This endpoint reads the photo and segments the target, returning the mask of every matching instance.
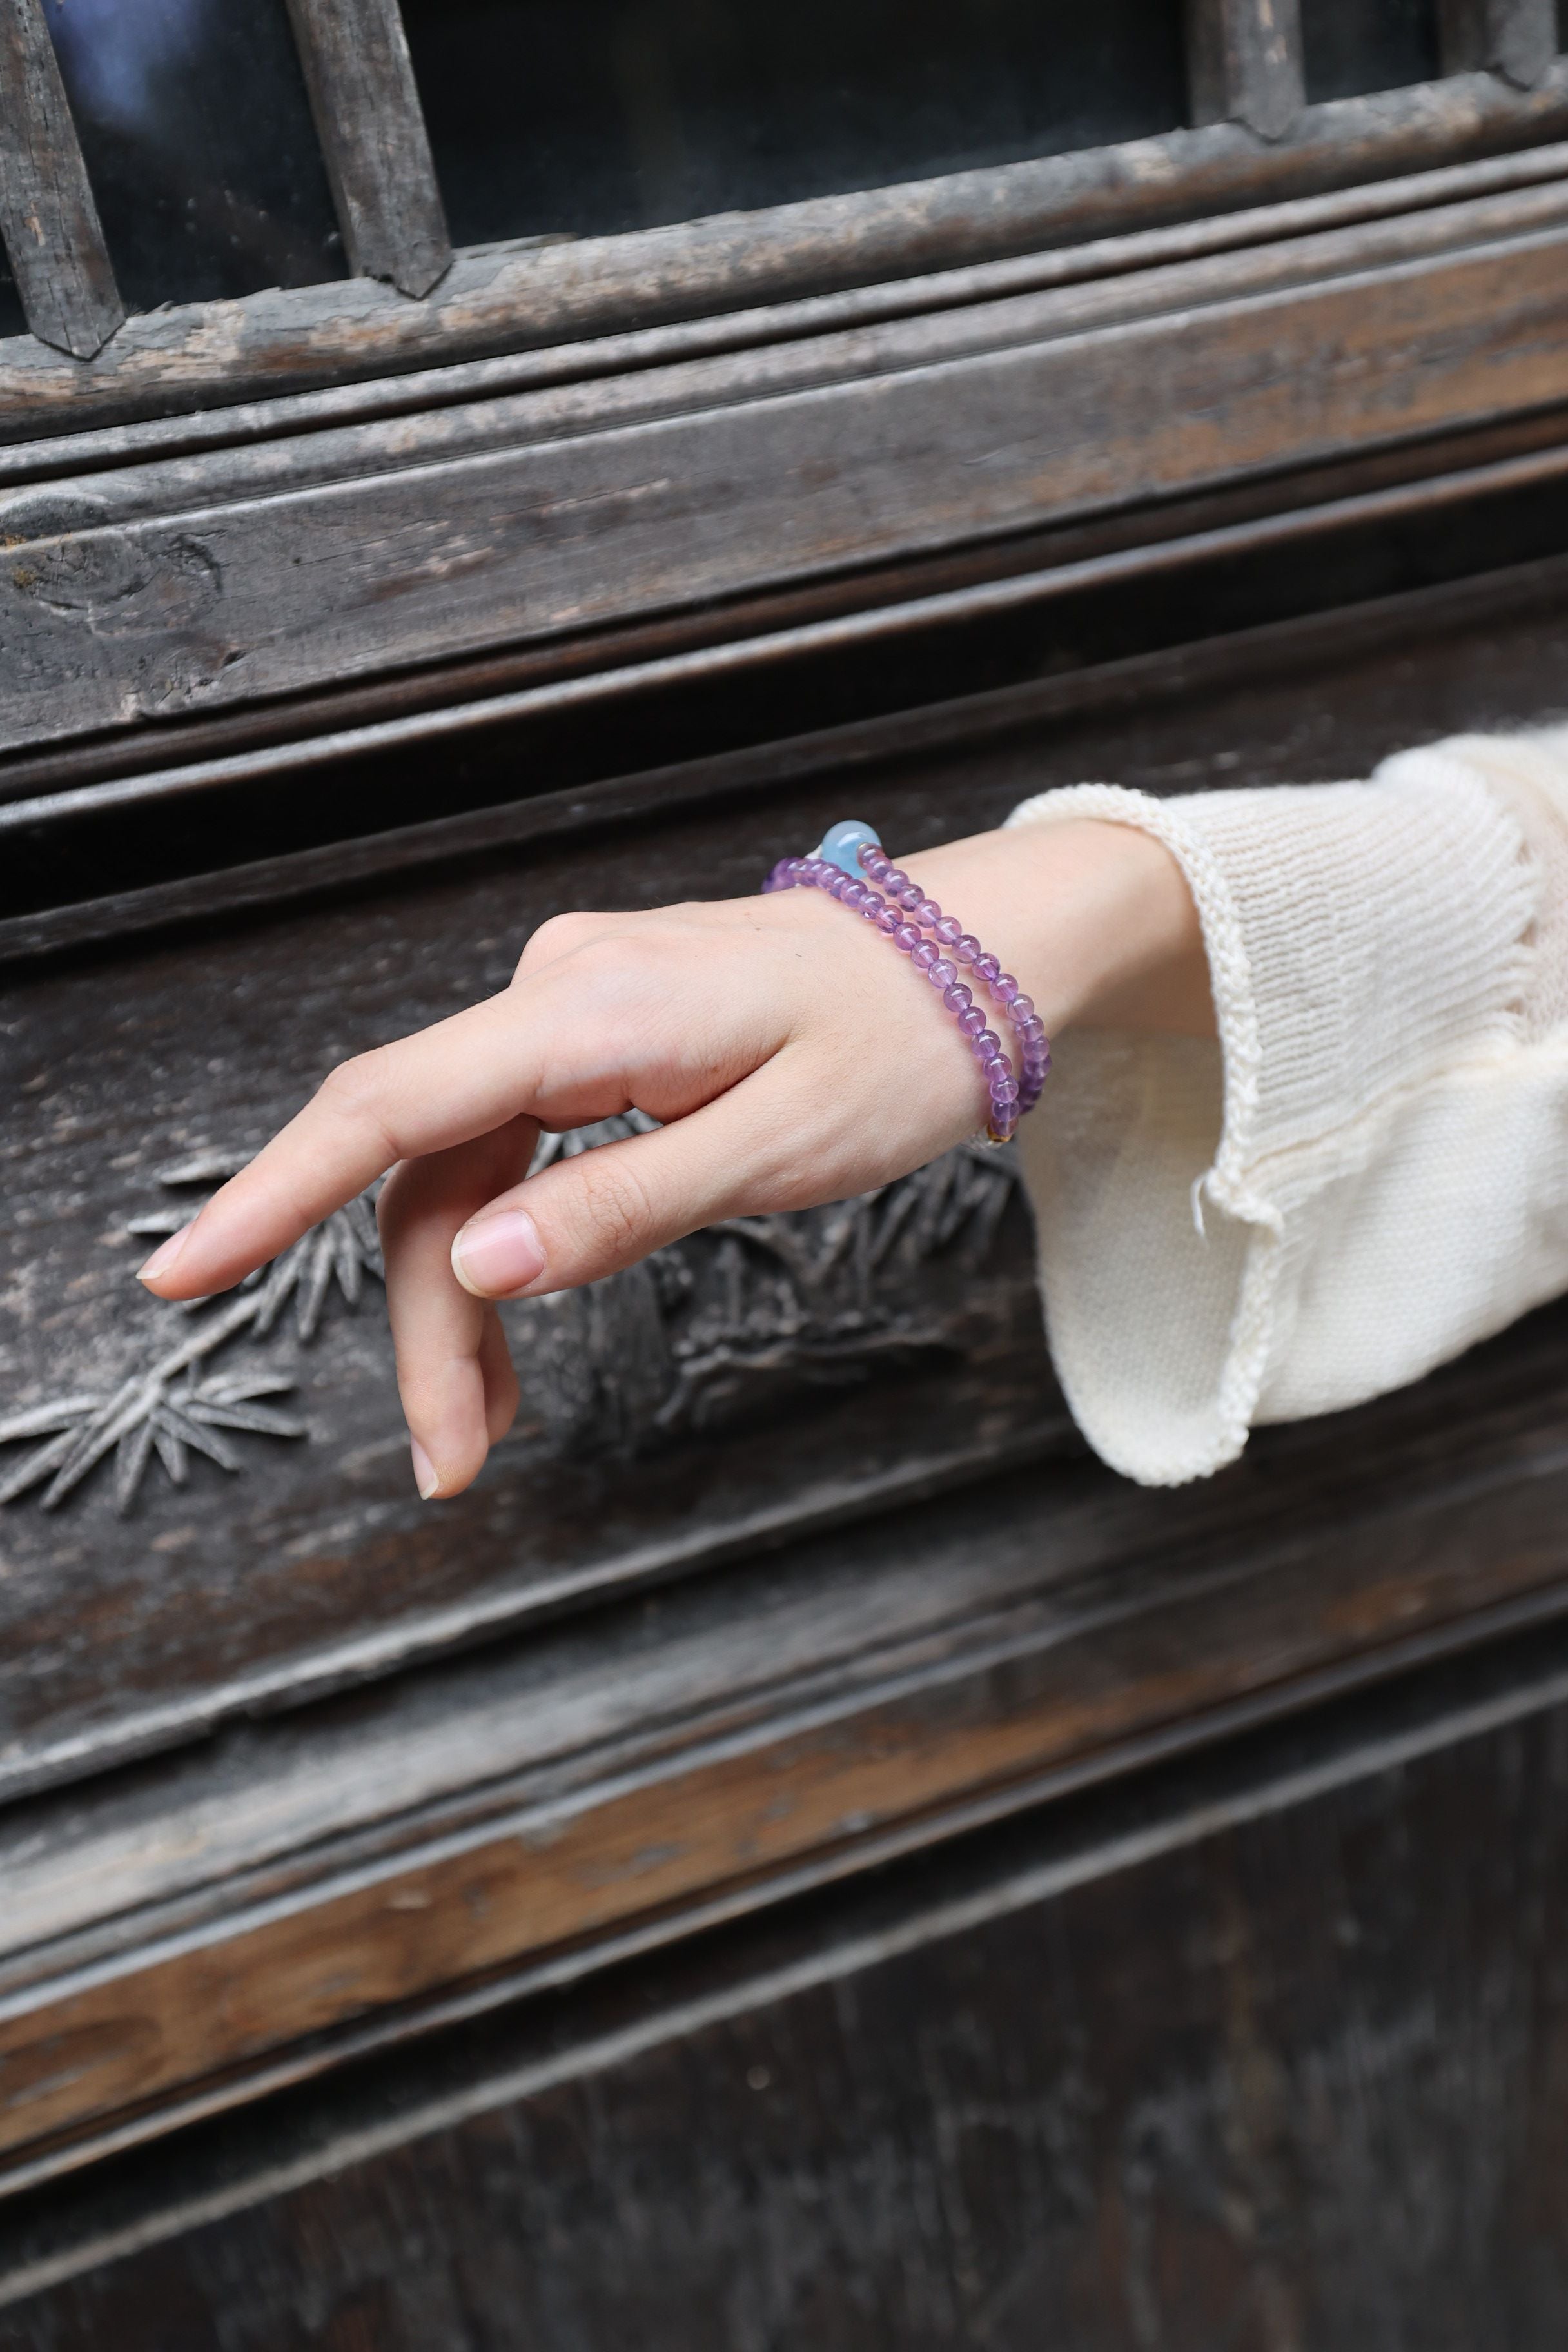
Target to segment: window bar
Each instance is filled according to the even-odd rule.
[[[1305,104],[1300,0],[1187,0],[1186,47],[1194,125],[1227,121],[1241,123],[1268,141],[1281,138]]]
[[[289,7],[351,268],[358,275],[387,280],[406,295],[423,297],[441,279],[451,261],[451,248],[412,65],[396,0],[289,0]]]
[[[1489,69],[1521,89],[1535,89],[1544,80],[1558,49],[1555,0],[1439,0],[1439,37],[1442,65],[1446,73]]]
[[[116,331],[125,315],[40,0],[0,0],[0,230],[28,327],[37,339],[80,360],[92,357]]]

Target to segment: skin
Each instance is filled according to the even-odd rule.
[[[821,1204],[874,1187],[924,1164],[984,1123],[984,1083],[954,1023],[886,939],[815,890],[629,913],[561,915],[535,931],[506,991],[442,1023],[342,1064],[293,1120],[141,1270],[158,1297],[188,1300],[227,1289],[386,1171],[379,1209],[399,1384],[418,1486],[427,1499],[452,1497],[469,1485],[517,1411],[518,1387],[493,1300],[563,1290],[608,1275],[716,1219]],[[1076,822],[973,836],[901,862],[926,891],[966,919],[1033,999],[1052,1036],[1075,1024],[1212,1035],[1214,1017],[1199,923],[1181,872],[1163,846],[1130,826]],[[637,1106],[662,1127],[525,1176],[541,1129],[572,1128]]]

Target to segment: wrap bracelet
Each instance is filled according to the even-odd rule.
[[[1045,1025],[1015,978],[887,856],[874,829],[855,820],[831,826],[818,850],[810,856],[780,859],[762,887],[766,893],[798,887],[819,887],[885,935],[939,992],[970,1045],[988,1088],[989,1118],[985,1134],[994,1144],[1010,1140],[1020,1119],[1037,1101],[1051,1064]],[[975,997],[982,992],[1005,1013],[1017,1041],[1017,1073]],[[973,989],[960,975],[964,970],[977,984]]]

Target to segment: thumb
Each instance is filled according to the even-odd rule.
[[[700,1109],[663,1128],[563,1159],[490,1201],[458,1231],[452,1244],[452,1268],[466,1290],[480,1299],[543,1295],[585,1284],[632,1265],[662,1245],[756,1202],[779,1179],[779,1139],[786,1130],[774,1089],[760,1072]]]

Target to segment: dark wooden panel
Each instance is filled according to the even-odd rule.
[[[1280,139],[1301,110],[1305,95],[1299,0],[1188,0],[1186,21],[1189,73],[1194,122],[1237,121],[1271,141]],[[1479,58],[1467,63],[1484,64],[1489,61]]]
[[[128,321],[101,360],[69,367],[32,341],[0,345],[0,431],[10,439],[421,367],[468,357],[879,282],[1329,189],[1344,189],[1560,138],[1568,131],[1568,68],[1559,67],[1528,94],[1483,73],[1306,110],[1286,139],[1265,147],[1242,125],[1223,124],[1108,149],[613,238],[461,254],[432,296],[416,304],[372,280],[151,313]]]
[[[356,273],[387,281],[409,297],[426,297],[445,275],[452,257],[435,169],[396,0],[288,0],[348,257]]]
[[[32,335],[80,361],[90,359],[114,332],[124,314],[40,0],[0,0],[0,87],[5,101],[0,122],[0,231]]]
[[[1529,410],[1568,397],[1568,278],[1562,188],[1549,187],[1142,274],[1135,280],[1035,295],[847,335],[333,433],[14,493],[0,508],[11,545],[0,580],[1,740],[13,744],[280,695],[515,640],[530,641],[1028,527]]]
[[[907,1357],[898,1378],[869,1382],[851,1411],[814,1413],[804,1388],[789,1447],[736,1431],[719,1458],[690,1439],[651,1450],[637,1471],[562,1458],[536,1423],[470,1499],[434,1517],[420,1511],[406,1477],[384,1341],[369,1317],[334,1312],[316,1349],[289,1358],[324,1442],[300,1450],[253,1440],[243,1484],[212,1472],[199,1517],[173,1496],[149,1496],[145,1516],[119,1527],[90,1487],[52,1518],[24,1500],[6,1514],[3,1637],[10,1769],[85,1769],[104,1744],[163,1738],[317,1674],[364,1674],[603,1580],[665,1572],[763,1525],[787,1528],[792,1490],[802,1507],[849,1507],[933,1452],[962,1461],[975,1431],[1004,1445],[1038,1428],[1048,1398],[1021,1253],[979,1291],[952,1272],[979,1321],[946,1323],[936,1369]],[[111,961],[13,986],[5,1055],[13,1138],[4,1282],[6,1409],[34,1404],[133,1360],[153,1308],[129,1287],[125,1219],[157,1198],[148,1172],[195,1144],[251,1143],[332,1060],[498,985],[531,922],[587,896],[611,905],[681,893],[700,869],[713,890],[749,888],[778,850],[837,813],[844,790],[832,741],[721,815],[671,814],[658,836],[480,847],[476,867],[321,912],[299,911],[185,944],[122,949]],[[1178,660],[1158,683],[1121,680],[1110,704],[922,759],[914,745],[856,771],[856,799],[910,845],[997,819],[1028,789],[1098,773],[1163,791],[1240,777],[1305,780],[1360,773],[1386,751],[1457,726],[1524,720],[1562,704],[1561,624],[1550,605],[1491,614],[1436,632],[1428,615],[1381,638],[1369,616],[1303,661],[1243,643],[1227,671]],[[825,1488],[801,1491],[801,1465],[826,1442]],[[930,1316],[928,1281],[942,1273],[934,1260],[900,1310]],[[978,1369],[955,1404],[951,1365],[973,1347]]]
[[[517,2352],[745,2352],[809,2340],[838,2352],[1020,2352],[1321,2347],[1339,2352],[1555,2352],[1568,2328],[1568,2147],[1564,2147],[1568,1732],[1559,1673],[1390,1710],[1053,1818],[780,1926],[633,1973],[589,2000],[523,2011],[418,2066],[205,2139],[61,2210],[34,2210],[6,2229],[5,2352],[422,2352],[458,2343]]]
[[[815,1877],[837,1875],[1146,1754],[1210,1738],[1237,1715],[1281,1709],[1521,1615],[1548,1622],[1568,1609],[1561,1453],[1562,1317],[1530,1365],[1495,1350],[1498,1399],[1458,1377],[1348,1427],[1265,1440],[1246,1470],[1192,1494],[1144,1496],[1090,1468],[986,1483],[983,1506],[965,1496],[688,1591],[654,1610],[542,1638],[515,1658],[458,1672],[443,1697],[429,1687],[245,1745],[226,1764],[179,1768],[123,1801],[104,1790],[84,1819],[77,1798],[13,1813],[1,1834],[13,1951],[0,1968],[0,2138],[15,2181],[33,2178],[105,2126],[123,2138],[331,2063],[335,2056],[552,1973],[639,1928],[649,1941]],[[267,1857],[247,1872],[246,1839]]]

